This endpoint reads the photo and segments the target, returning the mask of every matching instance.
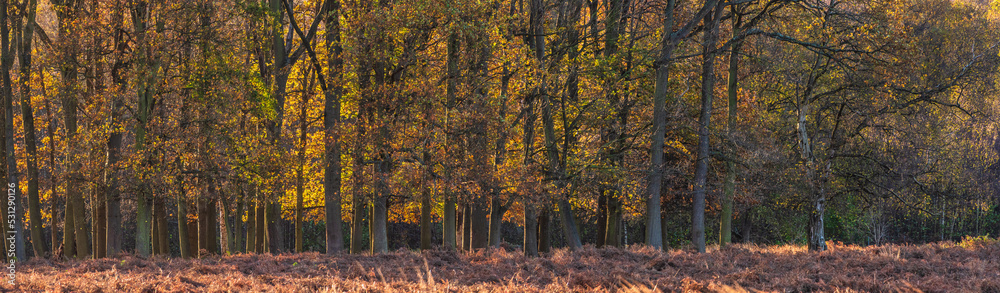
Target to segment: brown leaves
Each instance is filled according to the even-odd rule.
[[[830,243],[830,250],[819,253],[808,252],[797,246],[776,246],[736,245],[702,254],[674,250],[666,253],[644,247],[626,249],[586,247],[577,251],[557,250],[545,258],[526,258],[518,251],[494,250],[465,254],[444,250],[417,252],[401,250],[376,256],[341,254],[332,257],[317,253],[286,255],[240,255],[188,260],[184,259],[142,258],[124,255],[114,259],[60,262],[35,259],[20,266],[16,290],[35,291],[89,292],[114,291],[182,292],[250,291],[315,292],[369,291],[388,292],[457,292],[480,291],[504,292],[734,292],[810,291],[829,292],[1000,292],[1000,243],[990,243],[964,248],[954,242],[923,245],[894,245],[863,247]],[[16,289],[3,284],[0,290]]]

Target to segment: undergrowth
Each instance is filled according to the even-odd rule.
[[[1000,242],[987,238],[966,238],[959,243],[947,242],[919,245],[891,245],[864,247],[831,243],[828,251],[815,253],[798,246],[759,246],[751,244],[734,245],[701,254],[680,250],[665,252],[642,246],[624,249],[587,247],[574,251],[559,249],[541,258],[526,258],[520,252],[501,248],[465,254],[446,250],[414,251],[402,250],[380,255],[361,255],[341,254],[330,256],[317,253],[216,256],[199,259],[145,258],[124,254],[111,258],[82,261],[57,261],[34,259],[19,266],[17,286],[2,284],[1,291],[106,292],[484,292],[857,292],[1000,292]]]

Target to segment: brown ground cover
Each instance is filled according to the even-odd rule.
[[[679,250],[664,253],[645,247],[621,249],[587,247],[577,251],[557,250],[544,258],[525,258],[518,251],[499,249],[467,254],[439,250],[420,252],[402,250],[382,255],[343,255],[330,256],[314,253],[271,255],[244,255],[209,257],[198,259],[141,258],[130,255],[87,261],[54,261],[38,259],[19,265],[17,286],[1,285],[2,291],[108,292],[436,292],[759,292],[1000,292],[1000,242],[971,240],[959,243],[949,242],[919,245],[892,245],[864,247],[831,243],[829,251],[813,254],[798,246],[772,246],[736,245],[702,254]]]

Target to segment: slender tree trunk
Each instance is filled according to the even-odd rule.
[[[160,235],[159,224],[160,220],[158,218],[159,214],[157,200],[154,200],[153,207],[153,222],[151,234],[152,234],[152,255],[158,255],[162,254],[161,249],[159,245],[160,239]]]
[[[363,134],[359,131],[356,131],[355,143],[353,147],[352,156],[353,165],[352,172],[353,176],[352,201],[352,223],[350,252],[353,254],[363,253],[365,244],[364,237],[364,231],[365,225],[363,224],[367,210],[367,202],[366,198],[363,194],[364,187],[363,183],[364,173]],[[360,129],[361,125],[359,120],[355,125],[355,129]],[[357,119],[362,117],[359,112]]]
[[[432,248],[431,215],[431,197],[430,188],[428,185],[430,176],[427,169],[423,171],[420,189],[421,206],[420,209],[420,250],[427,250]],[[423,155],[424,163],[429,159],[429,154],[425,151]]]
[[[726,164],[727,173],[725,180],[722,202],[722,209],[720,217],[720,246],[726,246],[732,242],[732,227],[734,198],[735,194],[736,176],[737,171],[735,162],[730,159]],[[735,130],[737,120],[738,96],[738,78],[739,50],[741,43],[739,42],[732,45],[729,61],[727,93],[728,95],[728,117],[726,129],[728,135],[731,139]],[[735,4],[731,9],[735,16],[733,19],[733,27],[736,28],[741,28],[741,18],[738,14],[737,7]],[[733,33],[735,37],[738,32],[734,29]],[[737,154],[732,154],[731,157],[735,158]]]
[[[41,212],[39,194],[39,177],[37,143],[34,121],[34,111],[31,105],[31,91],[30,87],[32,42],[37,2],[36,0],[28,0],[25,18],[27,25],[23,25],[22,40],[19,51],[20,67],[19,83],[21,98],[21,109],[27,155],[27,166],[28,184],[27,188],[29,216],[31,235],[31,240],[35,256],[43,257],[47,255],[46,247],[42,237],[42,227]]]
[[[245,253],[246,248],[245,243],[248,238],[243,238],[247,235],[243,230],[246,224],[243,218],[245,214],[246,206],[246,188],[244,184],[240,188],[240,195],[236,202],[236,210],[234,214],[230,216],[232,224],[229,234],[232,239],[232,246],[229,252],[233,254],[240,253]]]
[[[607,158],[608,162],[615,171],[612,176],[611,183],[606,188],[604,194],[604,209],[601,211],[607,214],[603,217],[604,233],[599,233],[598,237],[604,245],[621,246],[619,227],[622,221],[621,207],[618,197],[620,193],[620,180],[615,175],[624,165],[624,155],[625,149],[623,137],[629,112],[627,102],[621,97],[622,91],[616,91],[615,82],[621,79],[621,69],[612,66],[618,75],[614,81],[610,81],[604,88],[608,91],[607,95],[609,104],[615,107],[619,119],[613,122],[606,132],[608,136],[605,142],[609,147]],[[605,58],[617,60],[619,28],[624,20],[621,16],[624,12],[625,0],[610,0],[606,9],[605,30],[605,44],[603,52]],[[613,62],[614,65],[620,62]]]
[[[340,0],[326,0],[327,14],[325,19],[326,31],[326,45],[329,56],[329,62],[330,90],[325,93],[324,114],[324,127],[326,135],[325,150],[326,166],[324,176],[324,199],[326,218],[326,228],[327,254],[334,254],[344,250],[343,241],[341,201],[341,169],[340,132],[341,98],[343,91],[342,79],[344,70],[343,63],[339,20],[340,16]]]
[[[256,188],[249,203],[247,203],[248,207],[246,213],[248,221],[246,223],[246,242],[245,253],[256,253],[256,220],[255,216],[256,206],[252,204],[253,199],[252,198],[256,197]]]
[[[504,123],[506,120],[509,96],[509,84],[512,74],[509,69],[510,63],[506,61],[503,66],[503,72],[501,77],[500,98],[500,107],[497,138],[495,142],[494,163],[493,173],[500,174],[500,171],[507,157],[507,150],[506,145],[509,138],[509,129]],[[509,207],[500,197],[501,195],[500,188],[493,185],[490,189],[491,199],[490,206],[489,239],[489,245],[495,247],[500,245],[503,237],[502,232],[502,227],[505,213]]]
[[[49,202],[50,206],[50,236],[53,256],[58,256],[57,251],[59,250],[58,231],[57,227],[58,211],[57,192],[56,194],[57,184],[55,173],[56,164],[55,163],[55,134],[54,127],[56,120],[53,114],[50,101],[46,100],[45,109],[48,122],[46,128],[49,138],[49,149],[48,156],[50,172],[50,198]],[[70,246],[63,246],[63,254],[68,257],[67,251],[65,247],[72,247]]]
[[[597,209],[598,213],[597,226],[597,238],[595,242],[595,246],[599,248],[606,245],[607,226],[608,216],[609,215],[607,203],[608,199],[608,194],[609,192],[606,187],[603,186],[599,188],[598,193],[599,193],[597,201],[598,205]]]
[[[462,250],[466,251],[470,251],[472,247],[472,222],[473,212],[470,204],[466,203],[467,204],[462,204],[462,219],[461,230],[462,228],[461,239],[462,237],[461,244]]]
[[[123,101],[122,92],[115,92],[113,96],[111,117],[109,123],[113,130],[107,141],[107,160],[106,181],[108,185],[105,191],[105,199],[107,203],[106,250],[108,255],[113,255],[121,252],[123,240],[121,206],[121,193],[119,180],[123,174],[117,165],[120,159],[122,150],[122,141],[123,133],[117,129],[123,128],[124,122],[122,118]],[[126,79],[123,75],[126,65],[126,50],[128,41],[125,36],[124,17],[125,5],[121,5],[112,11],[111,19],[115,26],[114,41],[116,58],[111,70],[111,80],[117,89],[126,89]]]
[[[443,235],[442,234],[443,244],[446,249],[458,249],[458,244],[456,234],[458,233],[457,228],[456,205],[451,194],[446,191],[445,196],[446,198],[443,207],[444,211],[444,215],[442,223]]]
[[[559,151],[556,146],[556,142],[553,117],[552,104],[551,98],[543,101],[542,116],[547,157],[549,162],[550,178],[555,178],[556,182],[556,189],[564,193],[566,189],[566,185],[564,181],[564,174],[560,160]],[[563,227],[563,231],[567,241],[567,245],[572,249],[578,249],[582,246],[572,209],[567,199],[568,195],[560,195],[557,201],[560,214],[559,214]]]
[[[702,103],[700,119],[698,153],[694,183],[694,198],[692,216],[692,242],[698,252],[705,252],[705,200],[707,180],[708,163],[710,156],[711,115],[715,84],[715,51],[719,20],[721,20],[724,1],[720,1],[713,14],[706,16],[705,21],[706,25],[703,42],[702,89],[701,93]]]
[[[661,192],[663,176],[663,151],[666,126],[666,105],[669,87],[669,69],[675,44],[672,39],[674,22],[673,12],[676,0],[668,0],[664,15],[663,33],[660,52],[656,67],[656,78],[654,86],[653,105],[653,121],[652,125],[653,131],[650,150],[650,169],[647,192],[646,205],[646,225],[645,238],[646,244],[658,249],[663,248],[661,220]]]
[[[257,253],[266,253],[266,241],[267,237],[266,232],[266,221],[265,216],[267,203],[266,200],[266,195],[258,192],[258,200],[256,204],[255,215],[255,227],[256,231],[255,234],[256,238],[254,251]]]
[[[457,80],[459,73],[459,66],[458,68],[460,46],[458,38],[455,34],[448,35],[447,54],[447,85],[446,92],[447,98],[445,124],[446,129],[445,134],[444,144],[448,145],[452,140],[450,132],[453,121],[451,117],[455,106],[457,91]],[[456,218],[456,202],[453,194],[450,189],[452,182],[450,167],[445,166],[443,184],[445,201],[444,204],[444,216],[442,225],[443,231],[443,244],[446,249],[461,249],[461,244],[457,238],[459,231],[457,226],[460,219]],[[452,150],[445,148],[446,157],[450,157]]]
[[[219,215],[218,200],[213,198],[208,201],[208,207],[207,207],[209,219],[209,231],[208,229],[209,237],[209,242],[208,244],[209,252],[215,254],[220,254],[221,252],[219,239]],[[213,196],[218,193],[212,192]],[[210,189],[212,188],[210,185]]]
[[[351,242],[351,253],[355,254],[364,253],[364,223],[365,215],[367,214],[366,201],[362,199],[356,188],[352,205],[353,210],[352,219]]]
[[[202,250],[209,251],[209,231],[210,227],[209,220],[209,216],[207,192],[198,196],[197,203],[198,234],[198,257],[204,257],[201,252]],[[208,180],[198,180],[204,182]]]
[[[2,93],[5,112],[4,123],[6,160],[7,192],[8,198],[14,197],[17,210],[14,221],[15,228],[10,232],[14,232],[15,244],[15,257],[19,260],[26,260],[26,254],[24,246],[23,223],[23,211],[20,191],[18,170],[14,149],[14,101],[10,73],[13,61],[12,50],[10,42],[10,28],[7,24],[8,18],[8,0],[4,0],[2,6],[3,10],[0,14],[0,30],[2,46],[2,61],[0,67],[2,79]],[[41,241],[40,237],[37,241]]]
[[[303,206],[305,187],[305,157],[308,140],[307,132],[308,128],[307,114],[309,98],[314,79],[308,70],[306,70],[306,79],[310,80],[304,83],[303,93],[300,105],[299,130],[300,135],[299,142],[300,147],[298,157],[298,165],[296,169],[296,199],[294,225],[294,246],[295,252],[303,252],[303,231],[304,233],[303,218],[304,206]]]
[[[189,249],[187,225],[187,206],[186,191],[184,185],[184,181],[182,176],[177,176],[176,181],[177,181],[176,192],[177,211],[176,216],[178,228],[178,242],[181,258],[191,258],[191,252]],[[180,160],[178,157],[177,165],[180,165]]]

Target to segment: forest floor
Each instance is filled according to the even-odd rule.
[[[17,266],[16,286],[2,282],[1,291],[107,292],[435,292],[804,292],[1000,292],[1000,242],[984,239],[948,242],[918,245],[890,245],[863,247],[831,243],[828,251],[813,254],[800,246],[760,246],[739,244],[701,254],[680,250],[662,252],[646,247],[623,249],[586,247],[577,251],[557,250],[541,258],[525,258],[520,252],[501,248],[469,254],[438,250],[420,252],[405,250],[375,256],[345,254],[330,256],[317,253],[218,256],[199,259],[143,258],[127,255],[88,261],[53,261],[37,258]]]

